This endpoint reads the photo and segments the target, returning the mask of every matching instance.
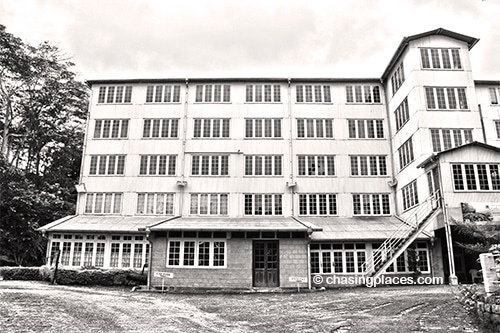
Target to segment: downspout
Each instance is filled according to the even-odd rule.
[[[307,278],[308,284],[308,289],[310,290],[312,289],[311,274],[311,258],[310,260],[311,254],[310,247],[311,239],[311,235],[309,234],[309,230],[308,228],[308,232],[307,251],[307,274],[308,280]]]
[[[185,177],[184,170],[185,172],[185,167],[187,136],[187,119],[188,109],[189,87],[189,80],[187,77],[185,80],[185,99],[184,103],[183,126],[182,140],[181,161],[181,178],[180,183],[178,182],[180,188],[179,197],[180,195],[179,202],[179,216],[183,216],[184,193],[184,189],[186,184],[185,181]]]
[[[439,178],[439,182],[441,201],[441,206],[443,211],[443,215],[445,227],[445,234],[447,246],[447,253],[448,257],[450,274],[449,277],[449,285],[457,285],[458,283],[457,277],[455,273],[454,255],[453,248],[453,242],[451,232],[451,228],[449,222],[449,217],[446,203],[444,197],[443,187],[442,180],[441,167],[438,159],[436,168],[438,169]]]
[[[148,264],[147,283],[147,290],[151,290],[151,283],[152,263],[153,243],[151,240],[151,231],[149,227],[147,228],[146,229],[146,238],[149,244]]]
[[[484,124],[484,119],[483,117],[481,104],[478,104],[478,108],[480,117],[481,126],[484,142],[486,145],[487,143],[487,139],[486,132]]]
[[[291,78],[288,78],[287,93],[288,103],[287,107],[289,124],[289,138],[288,142],[289,148],[289,166],[290,170],[289,177],[289,181],[287,185],[290,190],[291,194],[291,216],[295,216],[294,199],[294,189],[295,185],[294,181],[293,162],[294,158],[293,153],[293,121],[292,117],[291,86]]]

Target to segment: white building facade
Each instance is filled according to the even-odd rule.
[[[92,91],[89,110],[76,214],[42,227],[49,240],[47,260],[51,264],[60,250],[60,264],[65,267],[94,267],[128,269],[141,269],[147,265],[151,287],[162,282],[153,272],[173,272],[172,285],[180,287],[294,287],[293,277],[305,277],[310,287],[327,284],[312,282],[311,276],[363,276],[376,274],[399,275],[457,276],[461,282],[467,282],[467,258],[450,264],[446,251],[453,242],[450,221],[461,218],[461,204],[465,202],[500,203],[500,105],[500,81],[474,81],[468,52],[479,40],[442,29],[404,38],[381,78],[355,79],[283,78],[166,79],[104,80],[88,81]]]

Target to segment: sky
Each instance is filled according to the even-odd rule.
[[[0,24],[6,25],[6,31],[33,45],[49,41],[70,56],[76,65],[74,69],[82,80],[150,78],[262,77],[297,78],[380,78],[403,37],[441,28],[481,39],[470,52],[474,80],[500,80],[500,0],[330,0],[326,1],[272,0],[58,0],[0,0]]]

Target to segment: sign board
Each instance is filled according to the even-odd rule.
[[[295,282],[299,283],[300,282],[305,283],[309,282],[308,281],[307,277],[289,277],[289,281],[291,282]]]
[[[174,276],[174,274],[169,272],[154,272],[154,277],[167,278],[173,278]]]

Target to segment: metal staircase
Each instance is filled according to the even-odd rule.
[[[412,216],[415,218],[414,223],[403,219],[401,226],[375,250],[373,251],[371,256],[362,265],[362,269],[365,274],[374,278],[379,277],[416,239],[429,224],[432,219],[440,209],[440,194],[437,190],[423,202],[414,211]]]

